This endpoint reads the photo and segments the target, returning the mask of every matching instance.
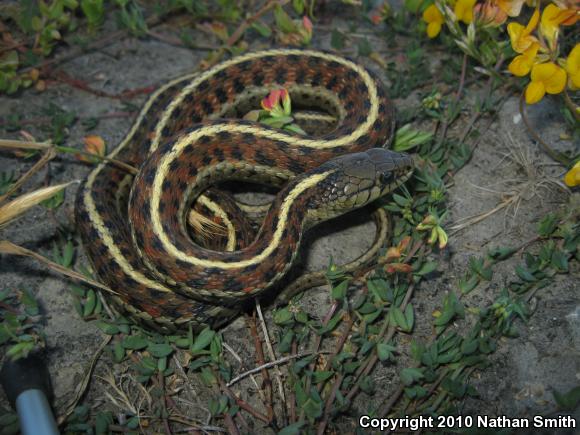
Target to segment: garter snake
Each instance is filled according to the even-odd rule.
[[[148,99],[129,132],[109,156],[140,169],[136,178],[108,161],[99,164],[89,175],[77,196],[76,219],[87,254],[99,278],[117,293],[112,299],[131,316],[156,329],[169,332],[185,324],[198,325],[220,323],[239,310],[240,301],[264,292],[285,274],[294,260],[303,232],[314,224],[362,206],[393,189],[409,176],[412,166],[410,157],[383,148],[393,139],[394,109],[381,85],[366,69],[347,59],[324,52],[287,49],[275,49],[246,54],[221,63],[204,72],[182,76],[164,85]],[[193,243],[186,228],[185,215],[194,200],[199,200],[218,214],[221,207],[210,199],[199,197],[204,189],[224,180],[245,180],[283,187],[270,207],[256,239],[240,250],[213,251]],[[239,119],[272,90],[281,87],[288,89],[295,106],[322,110],[339,121],[331,132],[318,136],[302,136]]]

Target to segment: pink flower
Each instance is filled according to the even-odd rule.
[[[276,89],[271,91],[268,96],[261,101],[262,108],[270,113],[273,117],[285,116],[289,116],[291,112],[291,107],[290,98],[289,94],[287,90],[282,88],[283,89]]]

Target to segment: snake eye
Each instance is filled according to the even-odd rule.
[[[389,171],[390,172],[384,172],[380,174],[379,178],[381,183],[384,184],[389,184],[393,179],[393,173]]]

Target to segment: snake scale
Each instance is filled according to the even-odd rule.
[[[317,223],[362,206],[387,193],[407,179],[412,169],[410,156],[385,149],[394,136],[394,109],[381,84],[363,67],[345,58],[324,52],[289,49],[275,49],[246,54],[221,63],[204,72],[182,76],[164,85],[148,99],[128,134],[109,156],[140,169],[136,177],[108,161],[99,164],[89,175],[77,195],[76,218],[85,249],[98,277],[115,292],[111,299],[130,316],[155,329],[167,333],[191,324],[195,328],[208,324],[220,324],[238,311],[243,300],[259,295],[277,283],[287,272],[294,260],[304,231]],[[210,250],[193,242],[185,223],[185,216],[196,199],[215,213],[225,213],[211,197],[200,196],[207,189],[225,180],[243,180],[281,187],[266,215],[256,238],[242,249],[225,251]],[[239,118],[273,90],[282,87],[289,91],[294,105],[326,112],[339,121],[333,130],[318,136],[302,136]],[[225,214],[223,221],[232,222]]]

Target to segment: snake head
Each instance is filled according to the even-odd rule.
[[[413,160],[409,155],[382,148],[373,148],[364,152],[349,154],[333,159],[320,166],[317,170],[328,174],[317,186],[318,203],[309,208],[308,214],[310,222],[317,222],[335,217],[354,209],[359,208],[387,194],[406,181],[410,176],[413,170]]]

